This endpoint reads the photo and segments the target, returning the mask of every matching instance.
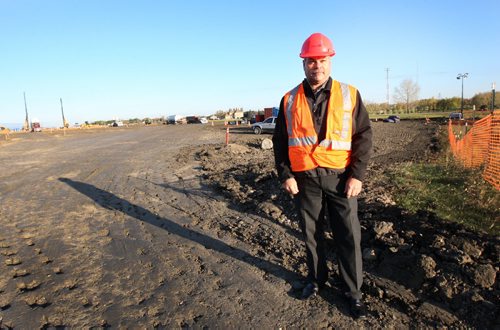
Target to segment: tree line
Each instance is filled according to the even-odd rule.
[[[434,98],[423,99],[419,99],[418,96],[420,89],[419,85],[411,80],[408,79],[401,82],[399,86],[394,89],[393,98],[394,102],[388,105],[387,102],[379,103],[366,102],[365,106],[369,113],[376,114],[401,113],[430,112],[445,112],[457,110],[461,108],[461,97],[442,98],[438,99]],[[478,110],[490,110],[492,99],[492,91],[475,94],[472,98],[464,98],[464,109],[469,110],[473,109]]]

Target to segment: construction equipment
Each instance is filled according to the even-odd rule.
[[[264,118],[275,117],[279,116],[278,115],[279,109],[278,107],[273,107],[269,108],[264,108]]]

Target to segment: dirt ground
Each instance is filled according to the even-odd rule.
[[[437,125],[418,122],[385,123],[374,122],[375,148],[360,206],[365,274],[364,294],[370,315],[362,321],[350,318],[335,260],[334,243],[330,232],[325,237],[330,248],[332,279],[318,297],[306,302],[298,299],[306,273],[304,249],[292,198],[281,191],[273,165],[273,150],[263,150],[260,143],[271,135],[255,135],[246,127],[230,127],[230,145],[225,145],[225,128],[207,125],[160,126],[77,131],[12,134],[10,141],[0,141],[0,327],[21,329],[67,327],[84,328],[128,327],[133,328],[380,328],[447,327],[498,328],[500,239],[444,222],[429,212],[407,213],[396,205],[384,173],[402,162],[428,160],[439,147],[436,137]]]

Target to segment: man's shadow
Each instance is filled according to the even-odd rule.
[[[260,258],[254,256],[243,250],[231,246],[219,240],[213,238],[205,234],[184,227],[171,220],[164,218],[160,218],[148,210],[138,205],[133,204],[111,193],[87,183],[72,180],[68,178],[59,178],[60,181],[68,185],[77,191],[88,197],[104,208],[118,211],[138,220],[143,221],[163,229],[182,238],[190,240],[201,245],[206,248],[222,253],[230,257],[248,264],[274,276],[282,279],[290,283],[294,281],[300,280],[300,277],[295,273],[281,266]]]
[[[195,189],[191,188],[187,189],[183,186],[189,181],[194,179],[184,180],[186,179],[179,178],[178,182],[182,185],[178,186],[171,183],[158,183],[145,179],[137,177],[132,178],[163,188],[187,195],[187,196],[192,195],[198,196],[206,198],[216,199],[214,194],[210,193],[210,186],[203,183],[201,183],[201,188]],[[257,205],[241,203],[233,200],[229,207],[238,211],[242,211],[246,213],[250,213],[268,220],[284,229],[286,233],[302,241],[302,234],[295,229],[290,225],[284,224],[276,220],[276,218],[272,216],[259,211]],[[227,194],[223,191],[219,193],[225,196]],[[236,177],[238,182],[242,181],[235,176]],[[255,189],[259,189],[256,186]]]

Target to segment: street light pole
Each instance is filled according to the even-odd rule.
[[[468,73],[464,73],[464,74],[459,73],[457,76],[457,79],[461,79],[462,80],[461,85],[461,109],[462,119],[463,117],[463,109],[464,105],[463,90],[463,79],[468,77]]]

